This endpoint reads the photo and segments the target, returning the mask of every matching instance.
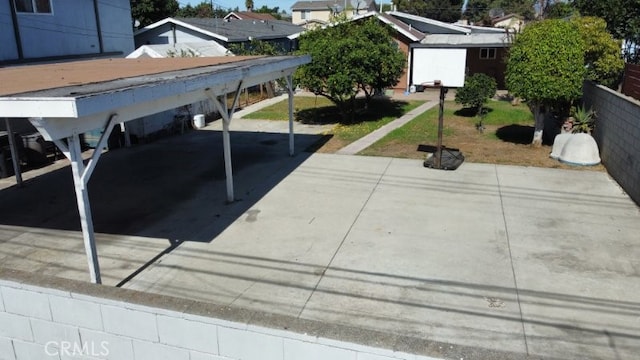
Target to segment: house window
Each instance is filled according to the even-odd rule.
[[[491,59],[495,59],[496,57],[496,49],[494,48],[481,48],[480,51],[480,59],[486,60]]]
[[[26,13],[41,13],[48,14],[52,13],[51,0],[14,0],[17,12]]]
[[[302,20],[306,20],[310,19],[310,11],[308,10],[305,10],[301,11],[301,18]]]

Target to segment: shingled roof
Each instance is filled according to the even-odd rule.
[[[229,19],[207,18],[167,18],[150,25],[138,31],[135,35],[137,35],[163,25],[167,23],[171,23],[189,28],[207,35],[228,42],[240,42],[247,41],[251,39],[262,40],[267,40],[287,37],[287,36],[301,32],[305,29],[286,21],[276,20],[249,20]]]
[[[312,1],[298,1],[291,6],[292,11],[311,10],[326,10],[333,7],[334,5],[338,5],[344,8],[345,0],[314,0]],[[365,9],[369,9],[374,1],[372,0],[365,0],[366,4]],[[347,2],[347,7],[351,6],[350,2],[351,1]]]

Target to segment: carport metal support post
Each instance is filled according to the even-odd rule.
[[[437,169],[441,169],[442,152],[443,130],[443,125],[444,103],[446,94],[448,90],[445,86],[440,86],[440,96],[439,107],[438,128],[438,132],[437,147],[435,155],[434,168]]]
[[[18,187],[22,187],[22,176],[18,156],[19,158],[19,153],[16,146],[11,125],[9,118],[5,118],[6,129],[10,148],[11,155],[14,172],[16,178],[16,182]]]
[[[290,74],[285,77],[286,78],[288,94],[288,99],[289,121],[289,155],[292,156],[294,155],[294,122],[293,109],[294,95],[293,82],[292,75]]]
[[[67,138],[69,149],[71,165],[78,208],[82,230],[86,254],[87,256],[91,282],[101,284],[101,279],[99,265],[95,241],[95,236],[89,199],[87,186],[82,179],[82,175],[85,169],[81,151],[80,140],[77,133],[72,136]]]
[[[226,93],[220,95],[215,93],[210,89],[205,91],[207,95],[214,105],[222,117],[223,125],[223,147],[225,168],[227,195],[227,202],[232,203],[234,200],[233,175],[232,166],[231,151],[229,126],[238,101],[243,82],[240,81],[236,89],[232,106],[230,110],[228,109],[226,97]]]
[[[59,140],[53,140],[56,145],[70,161],[71,165],[78,208],[83,236],[83,239],[88,262],[90,277],[92,283],[101,284],[101,278],[92,217],[87,185],[89,180],[102,153],[107,144],[108,139],[112,131],[118,115],[112,114],[106,124],[103,132],[91,158],[85,166],[82,156],[81,144],[79,135],[75,133],[71,136],[67,137],[67,144]]]

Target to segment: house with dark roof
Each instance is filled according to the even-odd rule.
[[[424,54],[430,52],[423,49],[460,49],[459,55],[465,57],[457,60],[464,62],[467,74],[484,73],[495,78],[500,88],[504,88],[504,74],[506,67],[504,60],[510,41],[509,33],[504,29],[452,24],[396,11],[382,13],[372,11],[354,16],[349,20],[358,21],[373,17],[390,26],[394,31],[393,37],[399,48],[406,56],[406,63],[405,70],[399,81],[394,87],[394,91],[405,91],[410,89],[413,85],[420,89],[423,82],[420,75],[424,73],[424,67],[433,62],[424,60]],[[291,36],[297,38],[299,34]]]
[[[298,1],[292,5],[291,9],[292,17],[292,23],[297,24],[304,24],[308,23],[312,20],[321,21],[325,23],[329,22],[333,14],[344,12],[349,18],[353,16],[376,10],[376,4],[374,0],[360,0],[357,8],[352,5],[352,1],[336,0],[313,0],[311,1]]]
[[[223,19],[250,20],[277,20],[273,15],[266,13],[259,13],[251,11],[237,11],[227,14]]]
[[[506,69],[505,57],[511,42],[511,36],[509,31],[505,29],[446,23],[431,19],[405,13],[392,11],[386,14],[407,25],[412,29],[425,34],[420,40],[410,44],[409,55],[409,73],[407,79],[407,86],[416,85],[421,85],[422,81],[417,74],[423,73],[421,68],[431,61],[425,61],[424,55],[433,53],[424,49],[459,49],[464,50],[466,74],[484,73],[495,78],[499,88],[504,88],[504,76]]]
[[[293,50],[297,47],[297,39],[289,37],[300,32],[305,29],[286,21],[274,20],[240,19],[192,18],[167,18],[140,29],[134,35],[136,48],[145,45],[187,43],[206,41],[212,40],[227,48],[233,44],[246,44],[254,40],[265,41],[286,52]]]
[[[524,17],[516,14],[509,14],[504,16],[491,19],[491,23],[493,27],[500,28],[511,29],[517,33],[521,31],[524,26]]]

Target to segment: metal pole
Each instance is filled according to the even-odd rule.
[[[434,167],[437,169],[441,169],[442,151],[443,126],[443,120],[444,104],[445,96],[448,90],[443,86],[441,86],[440,89],[439,115],[438,122],[438,133],[437,148],[435,156]]]
[[[91,283],[101,284],[101,279],[92,218],[90,205],[87,186],[83,179],[84,167],[84,163],[82,158],[79,135],[75,134],[67,138],[74,183],[84,242],[89,268]]]
[[[233,114],[229,112],[226,99],[226,94],[220,95],[215,94],[212,90],[206,90],[205,92],[215,107],[222,117],[223,133],[223,147],[225,167],[227,194],[227,201],[230,203],[234,201],[233,176],[231,158],[231,150],[229,130],[230,122]],[[237,96],[233,102],[237,101]]]
[[[225,95],[221,96],[222,100],[223,114],[222,113],[223,121],[223,145],[225,168],[226,179],[227,195],[227,202],[234,202],[233,176],[232,167],[230,135],[229,131],[230,121],[231,119],[228,112],[227,100]]]
[[[289,118],[289,155],[292,156],[294,155],[294,125],[293,118],[294,120],[293,111],[293,103],[294,99],[292,75],[287,75],[286,77],[288,94]]]
[[[23,183],[19,161],[19,154],[15,142],[14,136],[9,118],[5,118],[6,127],[11,154],[14,172],[16,178],[16,182],[18,187],[22,187]]]

